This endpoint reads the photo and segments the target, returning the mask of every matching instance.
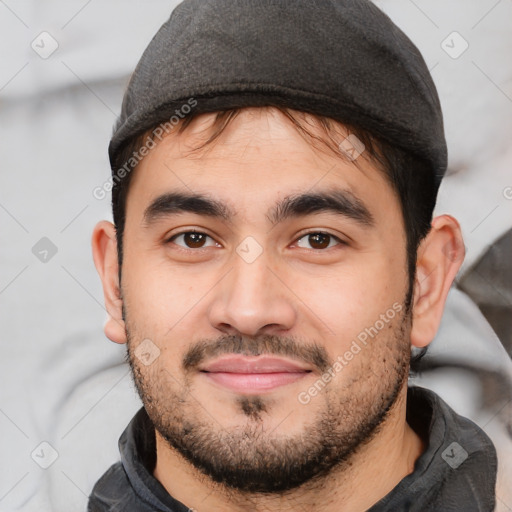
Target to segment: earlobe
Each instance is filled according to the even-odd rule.
[[[417,256],[416,273],[412,311],[411,344],[417,347],[424,347],[432,341],[438,330],[449,290],[463,261],[465,252],[459,223],[452,217],[448,215],[443,215],[433,219],[431,230],[420,245]]]
[[[123,301],[121,295],[118,273],[117,247],[115,226],[111,222],[105,221],[101,221],[95,227],[93,233],[91,242],[94,262],[102,283],[104,294],[105,305],[109,316],[104,327],[104,331],[107,337],[112,341],[118,343],[126,343],[126,332],[122,312]]]

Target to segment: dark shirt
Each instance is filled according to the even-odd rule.
[[[497,466],[497,457],[495,448],[488,436],[473,422],[457,414],[435,392],[416,386],[409,386],[407,398],[407,422],[423,439],[428,441],[426,450],[416,461],[413,472],[402,479],[389,493],[370,508],[368,512],[430,511],[435,512],[461,511],[465,512],[482,511],[489,512],[494,510]],[[189,508],[172,497],[152,474],[156,461],[156,449],[154,428],[143,407],[137,413],[119,439],[121,461],[111,466],[95,485],[89,498],[88,512],[189,512]]]

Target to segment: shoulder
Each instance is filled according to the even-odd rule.
[[[144,512],[151,510],[145,508],[136,495],[131,485],[127,475],[121,462],[117,462],[108,469],[95,484],[92,490],[88,501],[87,512],[122,512],[136,511]]]
[[[432,494],[432,500],[445,510],[472,510],[485,511],[494,510],[497,469],[497,455],[495,446],[484,430],[473,421],[459,414],[438,395],[432,391],[424,388],[415,387],[409,391],[414,403],[413,412],[419,416],[425,413],[423,419],[428,419],[428,446],[426,451],[417,462],[415,475],[431,488],[426,492]],[[428,407],[429,413],[424,412]]]

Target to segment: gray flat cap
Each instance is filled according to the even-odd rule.
[[[209,112],[238,107],[271,105],[288,107],[329,117],[364,129],[372,134],[417,156],[429,164],[438,186],[447,166],[447,152],[441,108],[436,89],[424,60],[419,51],[406,35],[374,4],[365,0],[186,0],[177,6],[146,48],[130,80],[123,100],[122,109],[109,146],[109,154],[113,172],[118,152],[129,139],[168,120],[191,98],[195,99],[194,113]]]

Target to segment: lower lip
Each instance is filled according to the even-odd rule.
[[[214,382],[232,390],[238,392],[258,392],[275,389],[281,386],[295,382],[307,376],[311,372],[288,372],[266,373],[239,373],[217,372],[204,372],[202,373]]]

